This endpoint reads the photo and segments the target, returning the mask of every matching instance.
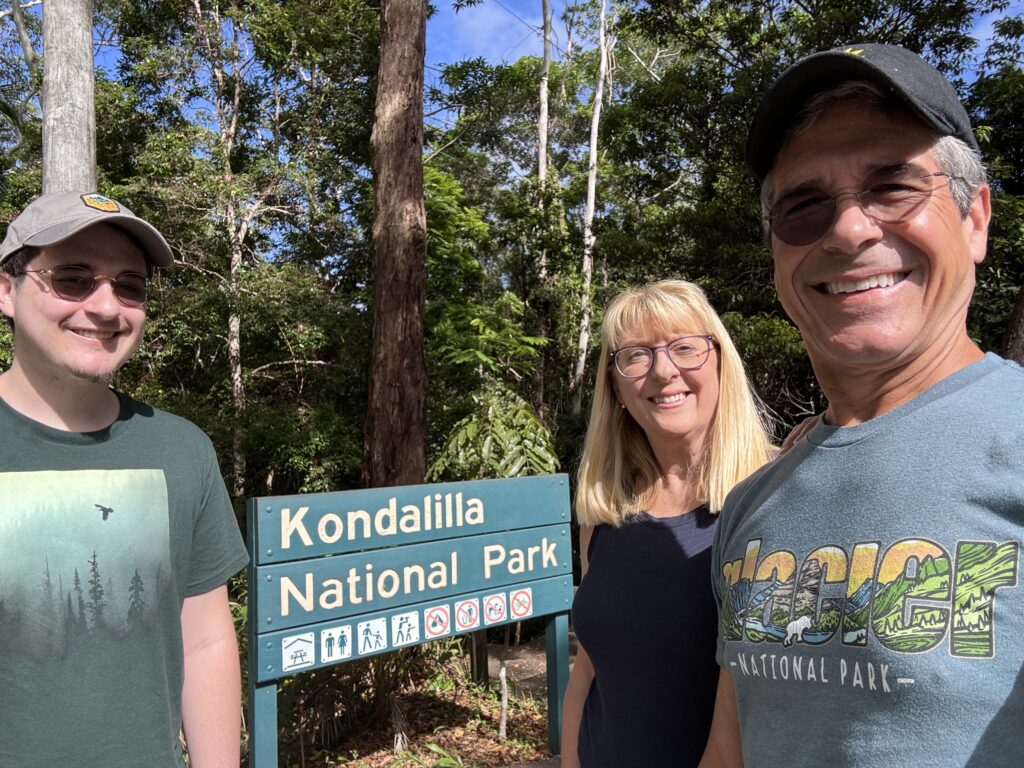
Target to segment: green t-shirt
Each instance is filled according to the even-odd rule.
[[[30,421],[0,400],[0,763],[0,768],[75,766],[79,768],[169,768],[183,765],[179,740],[183,659],[180,613],[184,599],[217,588],[247,563],[247,556],[210,440],[185,420],[120,395],[121,414],[109,428],[93,433],[64,432]]]

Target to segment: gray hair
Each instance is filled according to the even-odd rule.
[[[795,135],[806,132],[826,110],[840,104],[855,102],[870,111],[883,114],[904,113],[912,116],[905,104],[895,94],[886,91],[872,81],[845,81],[836,86],[818,93],[808,101],[785,136],[781,146],[785,146]],[[941,170],[948,178],[951,195],[962,217],[966,217],[979,190],[987,181],[986,171],[977,152],[963,141],[953,136],[936,137],[932,151]],[[763,230],[766,242],[770,239],[770,223],[768,219],[774,195],[774,184],[771,170],[762,183],[760,197]]]

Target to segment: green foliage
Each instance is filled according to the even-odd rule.
[[[432,755],[432,757],[424,758],[405,752],[390,764],[394,768],[406,768],[410,766],[421,766],[425,768],[464,768],[464,762],[456,753],[452,753],[433,743],[429,743],[425,747]]]
[[[475,411],[459,422],[428,471],[428,480],[500,478],[552,473],[558,469],[558,459],[554,452],[549,432],[537,418],[530,405],[514,392],[494,382],[473,398],[476,406]]]
[[[10,364],[12,360],[13,350],[13,338],[9,327],[6,322],[0,322],[0,370],[5,370]]]
[[[523,334],[522,323],[525,308],[523,302],[513,293],[505,291],[490,303],[473,306],[471,312],[449,313],[438,322],[433,331],[436,342],[435,351],[446,367],[457,372],[463,379],[474,371],[502,377],[507,381],[519,382],[532,372],[532,366],[539,356],[539,349],[547,343],[545,339]]]
[[[973,86],[969,100],[984,156],[992,178],[992,212],[988,256],[978,269],[978,283],[971,309],[970,332],[987,349],[1000,349],[1010,333],[1008,326],[1016,303],[1024,293],[1024,123],[1020,117],[1024,109],[1024,20],[1018,17],[1006,17],[995,23],[995,35],[987,48],[979,75]]]
[[[824,410],[826,404],[814,378],[799,331],[787,320],[771,314],[761,313],[748,317],[736,312],[725,312],[722,319],[744,362],[749,377],[757,393],[767,407],[769,418],[781,439],[788,430],[786,426],[798,422],[807,416]]]

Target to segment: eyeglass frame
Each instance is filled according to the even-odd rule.
[[[61,265],[56,267],[40,269],[24,269],[18,274],[39,274],[49,278],[50,291],[61,300],[79,303],[83,302],[95,293],[101,280],[110,281],[113,294],[118,303],[127,308],[133,308],[144,307],[149,299],[148,290],[151,281],[148,275],[130,270],[124,271],[115,276],[94,273],[91,268],[81,265]],[[88,292],[79,298],[64,296],[53,284],[53,272],[63,269],[74,269],[86,271],[92,276],[92,285]],[[142,278],[144,298],[139,302],[126,301],[117,291],[118,280],[125,275],[136,276]]]
[[[773,221],[780,213],[770,213],[763,218],[768,224],[768,236],[773,235],[787,245],[798,247],[809,245],[825,237],[835,224],[839,208],[838,204],[839,200],[845,197],[852,197],[856,199],[858,206],[865,216],[877,223],[898,223],[925,204],[939,187],[932,185],[920,201],[894,219],[879,218],[868,213],[863,196],[873,191],[872,187],[856,191],[848,190],[829,195],[823,193],[824,197],[828,199],[832,207],[832,215],[827,225],[817,237],[804,242],[792,242],[780,236],[776,230]],[[948,174],[944,170],[912,177],[914,181],[939,177],[947,178],[947,188],[955,181],[962,182],[967,181],[964,177]],[[919,193],[924,194],[925,190],[914,190]],[[778,206],[779,200],[771,208]]]
[[[648,375],[655,367],[658,351],[664,350],[670,362],[680,371],[698,370],[704,366],[709,358],[712,349],[718,349],[720,345],[716,338],[710,334],[691,334],[678,337],[663,345],[652,346],[631,344],[609,351],[609,367],[613,368],[618,375],[627,380],[635,380]],[[679,366],[673,359],[669,348],[676,343],[685,339],[694,339],[696,338],[704,339],[707,345],[707,349],[699,365],[688,367]],[[628,349],[645,349],[651,352],[651,363],[644,373],[633,376],[625,374],[621,369],[617,360],[617,354]]]

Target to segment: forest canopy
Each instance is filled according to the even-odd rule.
[[[992,180],[994,221],[970,319],[970,333],[985,349],[1010,350],[1012,330],[1024,324],[1019,302],[1024,275],[1024,21],[1008,13],[1006,0],[947,2],[750,3],[709,0],[700,3],[576,4],[564,11],[570,38],[560,40],[549,63],[530,55],[501,65],[478,59],[452,62],[429,74],[425,91],[424,187],[427,228],[425,335],[428,382],[425,439],[429,478],[464,479],[575,469],[595,372],[600,307],[623,286],[675,276],[700,283],[727,323],[779,433],[823,405],[797,332],[777,303],[760,225],[756,185],[741,163],[741,142],[759,95],[788,63],[803,54],[857,39],[897,43],[921,52],[955,83],[969,107]],[[157,275],[146,345],[119,377],[118,387],[197,422],[215,439],[238,510],[249,495],[358,488],[361,481],[373,300],[370,143],[380,48],[379,7],[358,0],[101,0],[95,10],[98,188],[154,223],[170,241],[179,265]],[[1,4],[0,231],[41,188],[40,20],[34,3],[21,3],[22,31],[6,0]],[[538,173],[538,88],[543,78],[548,96],[544,165]],[[995,18],[990,37],[972,37],[981,20]],[[593,156],[597,190],[588,198],[588,173]],[[10,337],[1,335],[0,360],[10,358]]]

